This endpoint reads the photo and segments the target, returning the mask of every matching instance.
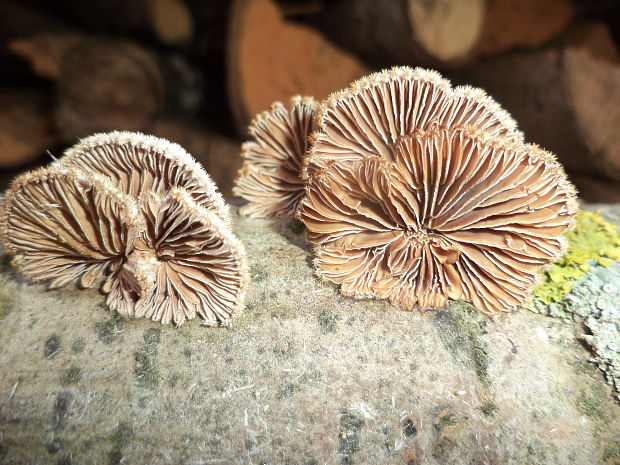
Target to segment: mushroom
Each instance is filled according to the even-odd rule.
[[[15,180],[3,200],[0,217],[0,230],[6,250],[15,255],[14,263],[27,277],[38,281],[49,280],[52,289],[74,282],[86,288],[102,281],[109,308],[125,315],[150,318],[163,324],[173,322],[178,325],[198,314],[209,324],[226,324],[242,306],[248,275],[243,246],[231,231],[229,212],[214,184],[198,164],[180,147],[167,141],[135,133],[113,133],[92,135],[67,152],[66,156],[46,168],[24,174]]]
[[[247,205],[241,208],[241,212],[250,216],[267,218],[286,217],[293,217],[299,202],[304,193],[303,182],[300,177],[308,144],[308,137],[312,131],[316,102],[310,97],[292,97],[290,110],[279,102],[275,102],[269,110],[258,115],[248,129],[254,140],[243,144],[242,149],[243,165],[235,182],[233,193],[249,201]]]
[[[435,71],[420,68],[396,67],[391,69],[369,75],[353,83],[348,89],[332,94],[317,110],[317,131],[311,135],[312,144],[307,160],[307,168],[322,166],[329,160],[346,161],[357,160],[366,156],[380,156],[389,160],[393,158],[393,146],[404,136],[416,131],[429,129],[433,127],[452,128],[470,125],[486,131],[492,136],[502,137],[517,141],[523,141],[523,136],[512,117],[482,90],[468,86],[451,87],[451,83]]]
[[[215,184],[199,163],[179,145],[158,137],[132,132],[116,132],[95,134],[82,140],[70,149],[55,163],[60,166],[75,167],[86,173],[96,173],[106,176],[121,191],[141,201],[153,193],[161,196],[174,186],[182,187],[189,192],[195,202],[211,211],[215,212],[225,223],[231,223],[229,211]]]
[[[480,90],[464,87],[453,88],[435,72],[399,67],[364,78],[323,103],[317,114],[317,128],[305,167],[306,195],[299,208],[299,216],[308,229],[307,237],[315,246],[315,264],[319,277],[340,284],[341,293],[359,298],[381,298],[403,307],[442,307],[448,299],[467,300],[487,315],[526,303],[540,268],[559,257],[566,246],[562,233],[572,226],[576,206],[575,191],[555,157],[534,144],[526,144],[511,117]]]

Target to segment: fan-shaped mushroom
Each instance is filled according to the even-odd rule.
[[[74,281],[87,288],[104,279],[103,290],[110,308],[126,315],[150,318],[165,324],[173,321],[178,325],[198,314],[209,324],[226,323],[242,305],[247,278],[247,270],[243,246],[231,232],[228,209],[212,181],[197,163],[179,146],[157,138],[134,133],[97,134],[84,140],[50,167],[25,174],[16,179],[6,194],[1,208],[0,229],[6,250],[15,255],[14,263],[27,277],[37,280],[50,280],[50,287],[59,287]]]
[[[480,89],[467,86],[452,88],[449,81],[441,77],[437,72],[420,68],[397,67],[392,69],[372,74],[353,83],[350,88],[333,94],[317,110],[317,130],[312,136],[312,144],[307,161],[309,167],[322,166],[329,160],[346,161],[357,160],[366,156],[378,156],[391,160],[394,152],[393,147],[401,138],[414,132],[435,127],[452,128],[470,125],[485,131],[492,135],[522,142],[523,136],[511,116]]]
[[[242,152],[244,163],[235,182],[234,193],[250,202],[242,208],[241,212],[251,216],[269,218],[294,216],[299,201],[303,195],[303,182],[300,177],[307,149],[308,137],[312,131],[316,102],[310,97],[292,97],[290,110],[279,102],[273,104],[270,111],[263,112],[256,117],[249,129],[254,140],[243,145]]]
[[[467,300],[486,313],[508,309],[525,301],[539,268],[560,255],[564,245],[562,234],[570,225],[576,207],[573,188],[553,155],[537,147],[468,126],[448,129],[435,126],[427,131],[419,130],[400,137],[380,155],[368,153],[344,161],[339,156],[332,160],[322,160],[322,167],[315,167],[307,180],[306,195],[300,207],[300,216],[308,228],[308,239],[316,245],[316,268],[322,278],[341,284],[341,293],[361,298],[368,297],[385,298],[401,306],[442,307],[448,298]],[[376,132],[366,140],[378,137]]]

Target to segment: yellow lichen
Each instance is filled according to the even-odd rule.
[[[540,284],[533,290],[533,298],[545,304],[562,301],[563,297],[573,289],[574,282],[590,270],[591,265],[596,264],[604,266],[608,266],[615,262],[620,260],[620,238],[616,227],[602,218],[599,214],[585,211],[578,214],[576,220],[576,227],[565,234],[568,242],[568,250],[560,259],[544,271]]]

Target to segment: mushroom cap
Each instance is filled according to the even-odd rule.
[[[14,263],[26,276],[35,280],[49,280],[52,288],[74,282],[87,287],[104,280],[102,288],[110,308],[124,314],[179,325],[198,314],[209,324],[226,324],[234,313],[242,307],[248,273],[243,246],[232,233],[228,209],[212,181],[200,166],[179,146],[154,137],[131,133],[97,134],[83,141],[50,167],[25,174],[15,180],[0,205],[0,231],[7,251],[16,255]]]
[[[402,307],[442,307],[448,298],[466,300],[485,313],[507,310],[526,301],[540,267],[559,257],[565,247],[562,232],[571,227],[576,206],[575,192],[554,156],[534,145],[521,142],[470,126],[451,128],[435,127],[427,131],[418,130],[396,140],[388,156],[367,155],[345,162],[339,159],[325,161],[323,167],[315,169],[307,181],[306,196],[299,207],[300,217],[308,229],[307,238],[316,245],[316,265],[318,276],[341,285],[341,293],[360,298],[368,297],[385,298]]]
[[[112,132],[95,134],[84,139],[68,150],[55,164],[64,167],[75,167],[86,173],[94,173],[105,176],[124,193],[142,201],[152,193],[162,196],[173,187],[183,187],[198,204],[216,213],[225,223],[230,223],[230,213],[217,187],[199,163],[179,145],[157,137],[133,132]]]
[[[243,165],[238,174],[233,191],[234,194],[248,200],[248,204],[241,208],[241,212],[250,216],[270,218],[294,216],[298,204],[303,194],[303,183],[300,176],[308,146],[308,137],[313,130],[313,124],[316,102],[310,97],[295,96],[291,100],[291,106],[287,109],[281,102],[275,102],[270,109],[256,116],[248,131],[254,140],[243,144],[242,149]]]
[[[248,279],[248,275],[244,249],[240,241],[230,233],[227,226],[218,215],[197,204],[185,189],[174,187],[162,198],[153,193],[144,204],[145,228],[136,244],[135,259],[130,254],[128,262],[108,279],[106,286],[109,290],[107,302],[111,308],[139,317],[146,317],[165,324],[173,322],[179,326],[186,319],[192,319],[198,314],[209,324],[226,323],[242,305]],[[133,293],[134,299],[127,299],[127,293]],[[131,281],[128,276],[139,278]]]
[[[136,231],[141,228],[141,219],[135,200],[119,191],[105,177],[96,175],[87,176],[79,170],[54,167],[41,169],[22,175],[15,179],[5,195],[0,216],[0,230],[5,250],[15,256],[13,262],[24,275],[33,280],[50,280],[50,288],[60,287],[75,281],[84,287],[89,287],[99,278],[103,277],[112,265],[121,259],[131,245]]]
[[[421,68],[395,67],[389,70],[375,73],[356,81],[347,89],[333,94],[321,104],[316,116],[317,131],[311,136],[312,144],[307,160],[308,169],[324,166],[328,160],[351,161],[367,156],[378,156],[392,160],[394,145],[403,137],[415,131],[426,130],[433,127],[452,128],[469,125],[485,130],[492,136],[503,137],[515,141],[523,141],[523,134],[517,130],[516,123],[507,112],[481,89],[466,86],[454,87],[436,71]]]

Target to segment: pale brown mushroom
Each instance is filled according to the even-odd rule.
[[[141,217],[134,199],[117,191],[105,177],[94,175],[88,176],[76,169],[51,168],[33,171],[22,175],[15,180],[5,195],[0,220],[0,228],[6,252],[14,255],[13,263],[28,278],[37,281],[49,280],[50,288],[60,287],[75,281],[84,287],[89,287],[118,263],[131,245],[136,230],[140,228]]]
[[[14,263],[27,277],[37,280],[50,280],[50,287],[59,287],[72,282],[88,287],[104,280],[102,291],[107,294],[108,307],[125,315],[150,318],[163,324],[173,322],[178,325],[198,314],[209,324],[226,324],[235,312],[242,307],[248,274],[243,246],[231,231],[228,209],[209,177],[191,157],[177,145],[149,136],[131,133],[112,133],[92,136],[83,141],[50,167],[23,175],[15,181],[3,200],[0,218],[0,229],[6,250],[15,255]]]
[[[239,240],[232,235],[227,225],[214,213],[198,205],[186,190],[175,187],[162,199],[153,193],[145,202],[143,208],[145,228],[135,241],[133,250],[127,256],[122,266],[112,274],[103,286],[108,295],[107,301],[110,308],[139,317],[147,317],[165,324],[172,321],[179,326],[185,319],[193,319],[198,313],[208,325],[229,321],[234,312],[242,306],[247,278],[244,249]],[[131,300],[127,293],[137,296],[133,308],[126,306]]]
[[[311,136],[312,144],[307,160],[309,168],[324,166],[327,160],[347,161],[358,160],[366,156],[378,156],[391,160],[394,152],[393,147],[403,137],[416,131],[429,129],[433,127],[452,128],[469,125],[485,130],[492,136],[499,136],[516,141],[523,141],[523,136],[512,117],[482,90],[467,86],[452,88],[450,82],[434,71],[420,68],[398,67],[372,74],[355,82],[347,89],[332,95],[317,110],[317,131]]]
[[[245,163],[240,170],[233,190],[234,194],[247,200],[248,204],[241,208],[241,212],[250,216],[267,218],[292,217],[303,194],[303,182],[300,177],[307,149],[308,137],[312,131],[316,102],[310,97],[292,97],[290,110],[279,102],[274,103],[269,111],[259,114],[250,126],[249,131],[254,140],[243,144],[241,153]]]
[[[563,232],[571,226],[576,207],[575,192],[554,156],[536,146],[520,142],[508,131],[481,129],[470,126],[449,128],[437,124],[428,130],[418,130],[386,140],[383,128],[391,126],[378,124],[377,129],[366,120],[362,129],[350,130],[347,135],[359,137],[361,141],[349,141],[328,119],[323,119],[324,133],[319,134],[320,165],[312,168],[307,179],[306,196],[300,206],[300,216],[308,230],[308,239],[315,244],[317,273],[324,279],[340,284],[342,293],[359,298],[381,298],[403,307],[442,307],[448,299],[467,300],[485,313],[507,310],[526,301],[540,268],[560,255],[564,247]],[[327,157],[327,146],[336,151],[332,160]],[[351,117],[348,124],[353,127],[356,121]],[[323,109],[324,117],[333,113]],[[396,115],[390,121],[400,120]]]
[[[68,150],[56,164],[60,166],[75,167],[86,173],[95,173],[106,176],[122,192],[142,201],[153,193],[161,196],[174,186],[184,188],[198,204],[217,214],[225,222],[230,223],[229,211],[215,184],[201,166],[194,158],[179,145],[158,137],[132,132],[123,131],[97,134],[87,137]]]

